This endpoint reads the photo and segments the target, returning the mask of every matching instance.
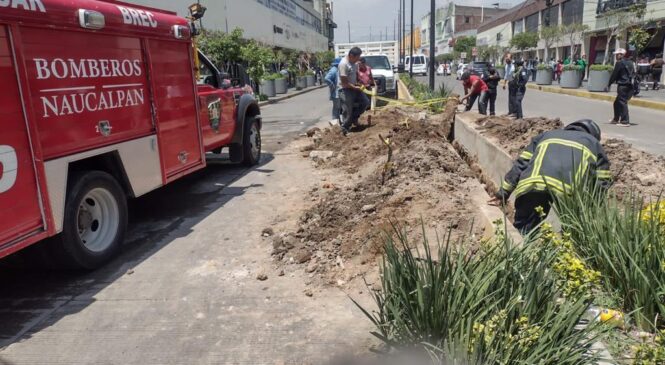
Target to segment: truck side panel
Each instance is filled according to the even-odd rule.
[[[153,85],[161,159],[166,180],[179,177],[183,171],[205,166],[196,103],[197,97],[193,80],[193,69],[191,61],[191,46],[186,43],[151,39],[147,41],[150,55],[150,78]]]
[[[0,248],[21,238],[44,231],[44,223],[39,200],[39,192],[37,187],[34,163],[25,117],[20,95],[13,55],[9,41],[7,27],[0,24],[0,83],[3,87],[2,98],[0,98],[0,171]]]
[[[21,27],[21,36],[30,95],[45,160],[145,136],[154,133],[147,82],[147,75],[140,38],[106,35],[87,32]]]

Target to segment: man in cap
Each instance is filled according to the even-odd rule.
[[[339,96],[337,88],[338,82],[338,66],[341,60],[341,57],[336,57],[333,61],[330,69],[326,75],[324,79],[329,88],[329,98],[332,102],[332,120],[328,122],[331,126],[339,124],[340,110],[340,103]]]
[[[609,85],[616,83],[617,85],[617,96],[614,102],[614,115],[610,122],[610,123],[625,127],[630,127],[630,122],[628,106],[628,101],[633,97],[633,82],[635,70],[635,66],[631,60],[625,58],[626,50],[622,48],[618,48],[614,53],[616,61],[612,75],[611,74]]]
[[[490,203],[497,205],[506,202],[511,194],[515,195],[515,210],[514,225],[522,234],[526,234],[539,225],[545,217],[536,208],[540,207],[545,216],[549,213],[553,196],[565,193],[590,178],[604,190],[611,186],[610,163],[600,142],[601,132],[597,124],[591,120],[583,119],[569,124],[565,128],[545,132],[533,138],[532,142],[521,153],[511,169],[506,175],[498,192]]]

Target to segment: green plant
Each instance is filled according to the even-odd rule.
[[[562,34],[564,34],[569,42],[571,51],[570,54],[572,58],[576,53],[576,45],[580,43],[582,39],[584,32],[589,29],[588,25],[580,23],[572,23],[567,25],[563,25],[561,29]]]
[[[648,331],[663,324],[656,322],[665,315],[665,237],[660,214],[645,214],[642,197],[632,194],[620,201],[614,196],[599,196],[600,192],[590,184],[582,183],[577,187],[573,187],[569,193],[559,197],[555,205],[563,230],[568,234],[578,255],[584,258],[591,268],[601,273],[601,284],[607,293],[617,296],[624,312],[630,313],[641,330]]]
[[[445,106],[446,98],[448,98],[453,91],[443,83],[440,84],[439,88],[434,91],[431,91],[428,86],[410,77],[406,74],[400,75],[400,80],[405,84],[411,95],[418,103],[424,103],[424,106],[434,112],[441,112]]]
[[[559,26],[545,26],[540,29],[539,35],[539,39],[543,40],[544,46],[544,59],[547,60],[549,59],[549,50],[553,44],[560,40],[562,34],[562,28]]]
[[[274,55],[270,48],[261,45],[257,42],[252,40],[247,42],[241,49],[241,55],[247,66],[247,73],[250,77],[257,85],[261,83],[261,81],[266,73],[266,69],[274,59]]]
[[[272,73],[263,77],[263,80],[272,80],[283,79],[284,77],[282,74],[278,73]]]
[[[595,64],[590,66],[590,70],[593,71],[603,71],[612,72],[613,70],[613,66],[611,65],[603,65]]]
[[[642,22],[646,11],[646,3],[638,3],[626,8],[614,9],[599,15],[601,23],[606,30],[606,40],[603,64],[607,64],[610,59],[610,43],[621,38],[625,33],[627,29],[637,26]]]
[[[468,57],[472,56],[471,55],[472,50],[476,45],[476,36],[463,36],[456,39],[454,46],[454,51],[459,53],[466,52]]]
[[[243,39],[243,29],[237,28],[230,33],[224,33],[220,31],[206,31],[198,40],[199,47],[215,64],[220,65],[226,62],[239,62],[243,59],[242,54],[242,49],[247,41]]]
[[[510,41],[510,45],[522,51],[527,49],[536,47],[538,42],[538,33],[532,32],[523,32],[514,35]]]
[[[545,70],[552,71],[552,68],[550,64],[544,63],[539,63],[536,68],[540,71]]]
[[[470,247],[462,241],[452,242],[450,230],[436,246],[434,255],[427,237],[415,247],[409,242],[405,231],[395,228],[394,232],[386,236],[385,254],[382,265],[381,290],[374,292],[377,310],[372,313],[360,307],[378,330],[373,334],[393,348],[426,348],[439,359],[461,360],[473,364],[594,364],[597,356],[589,351],[591,345],[605,335],[608,329],[595,322],[583,328],[576,327],[588,309],[587,297],[562,300],[557,279],[550,268],[556,262],[557,250],[546,249],[539,237],[529,237],[523,246],[516,246],[504,236],[474,253],[468,253],[465,248]]]
[[[645,339],[639,344],[635,350],[634,360],[633,365],[659,365],[665,363],[665,331],[661,331],[649,339]]]
[[[574,64],[570,63],[572,64],[567,64],[563,66],[563,70],[566,71],[581,71],[582,69],[582,67],[578,65]]]
[[[651,40],[654,37],[648,31],[641,27],[637,27],[630,30],[630,34],[628,42],[629,45],[633,46],[635,50],[635,54],[640,55],[642,51]]]

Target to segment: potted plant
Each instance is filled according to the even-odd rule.
[[[260,88],[261,93],[267,96],[268,97],[276,97],[275,80],[272,73],[268,75],[262,78],[262,80]]]
[[[561,79],[560,86],[563,88],[579,88],[581,81],[581,67],[577,65],[573,64],[568,64],[563,66],[563,71],[561,75]]]
[[[315,84],[316,80],[314,71],[310,70],[309,70],[305,72],[306,82],[306,86],[309,87],[315,86]]]
[[[275,88],[275,93],[278,94],[284,94],[286,93],[288,88],[287,79],[280,73],[274,73],[268,76],[274,80]]]
[[[588,82],[587,87],[589,91],[602,92],[606,92],[609,86],[610,77],[613,70],[613,66],[609,65],[599,65],[595,64],[590,66],[590,70]]]
[[[551,85],[553,77],[553,71],[550,65],[545,63],[541,63],[537,65],[536,82],[537,85]]]
[[[307,77],[305,72],[299,72],[297,77],[296,80],[296,89],[300,90],[306,88],[307,86]]]

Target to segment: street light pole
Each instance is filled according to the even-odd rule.
[[[414,0],[411,0],[410,19],[410,51],[409,58],[410,62],[409,69],[409,76],[413,78],[413,60],[414,36],[413,30],[414,18],[413,10],[414,6]]]
[[[435,72],[436,74],[435,65],[435,17],[435,0],[431,0],[430,9],[429,39],[429,51],[430,55],[429,70],[429,86],[431,91],[433,92],[435,88]]]
[[[406,37],[406,5],[405,1],[407,0],[402,0],[402,44],[401,57],[402,65],[404,62],[404,58],[406,51],[405,39]]]

